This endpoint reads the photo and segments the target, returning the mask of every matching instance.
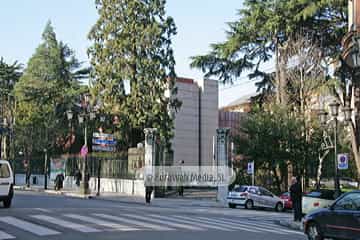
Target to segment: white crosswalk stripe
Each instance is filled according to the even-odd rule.
[[[257,224],[257,226],[261,225],[261,229],[274,229],[274,231],[278,232],[280,231],[286,233],[296,234],[301,235],[305,235],[301,232],[290,230],[284,229],[277,225],[269,223],[261,222],[262,223],[242,220],[238,220],[219,218],[219,220],[225,220],[231,223],[248,225],[250,226],[254,226],[254,224]]]
[[[187,224],[189,224],[201,227],[207,229],[214,229],[223,231],[224,229],[225,228],[215,226],[202,223],[194,222],[195,221],[190,221],[182,219],[178,219],[175,217],[169,217],[157,215],[150,215],[157,218],[163,219],[167,221],[174,221],[181,222]]]
[[[190,221],[193,221],[202,223],[210,225],[215,226],[221,227],[223,231],[236,230],[250,231],[252,232],[256,231],[255,232],[257,231],[253,230],[244,227],[238,226],[231,226],[226,224],[213,222],[211,221],[207,221],[199,219],[194,217],[176,216],[177,217],[182,219],[186,219]]]
[[[118,230],[123,231],[133,231],[140,230],[137,228],[128,226],[120,224],[107,221],[92,217],[75,214],[64,214],[65,217],[67,217],[91,223],[102,226],[107,227]]]
[[[76,223],[70,222],[71,221],[66,221],[61,219],[48,216],[44,215],[32,215],[30,217],[47,222],[66,228],[72,229],[76,231],[81,231],[79,232],[87,233],[100,232],[100,230],[90,227]]]
[[[277,225],[270,222],[262,221],[253,221],[248,219],[236,218],[227,218],[223,216],[214,217],[201,215],[163,215],[152,213],[148,213],[145,215],[123,213],[118,215],[113,215],[101,213],[80,214],[66,213],[56,217],[50,216],[44,213],[25,216],[26,220],[15,217],[7,216],[0,217],[0,222],[5,223],[0,231],[0,240],[15,239],[13,231],[9,233],[5,232],[7,228],[6,225],[10,225],[10,228],[16,228],[33,234],[39,236],[45,236],[58,235],[66,232],[70,229],[76,232],[87,233],[95,233],[107,231],[172,231],[180,230],[201,231],[213,230],[222,231],[244,231],[254,233],[269,233],[283,235],[303,235],[302,232],[295,231],[282,228]],[[38,220],[34,223],[30,220]],[[51,229],[53,225],[56,230]],[[64,227],[64,231],[60,230]]]
[[[18,219],[14,217],[0,217],[0,221],[9,225],[22,229],[22,230],[27,231],[39,236],[44,236],[55,235],[60,234],[60,232],[41,226],[30,222]]]
[[[131,220],[131,219],[115,216],[104,214],[92,214],[95,216],[103,218],[110,220],[124,222],[126,223],[135,225],[140,226],[154,230],[163,231],[167,231],[176,230],[173,228],[167,227],[144,222],[144,221]]]
[[[132,218],[138,219],[146,221],[150,221],[154,223],[157,223],[165,225],[172,227],[185,229],[189,230],[193,230],[197,231],[202,230],[201,228],[186,224],[183,224],[166,221],[161,220],[157,219],[154,219],[150,217],[147,217],[130,214],[125,214],[123,215]]]
[[[14,236],[2,231],[0,231],[0,240],[10,239],[14,239],[16,237]]]
[[[251,224],[238,223],[234,223],[226,220],[212,219],[204,217],[197,217],[204,220],[205,220],[214,222],[228,225],[229,226],[238,226],[249,230],[253,229],[258,231],[256,232],[269,232],[281,234],[285,234],[276,230],[268,229],[263,226],[256,225],[256,227],[254,224],[250,225]]]

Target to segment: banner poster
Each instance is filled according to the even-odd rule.
[[[61,157],[57,158],[51,158],[50,161],[50,180],[55,180],[56,176],[59,174],[63,173],[65,178],[65,176],[66,158],[62,158]]]

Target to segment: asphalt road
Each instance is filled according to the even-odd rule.
[[[205,208],[193,207],[163,207],[134,204],[130,204],[90,199],[79,199],[33,192],[16,192],[12,208],[8,209],[0,209],[0,239],[22,239],[31,240],[36,239],[89,240],[96,239],[101,240],[114,239],[121,240],[140,239],[153,240],[166,239],[177,240],[192,239],[197,240],[201,239],[212,240],[224,239],[279,240],[301,240],[306,239],[302,233],[278,226],[273,223],[273,219],[288,218],[288,213],[277,213],[270,211],[250,211],[242,209]]]

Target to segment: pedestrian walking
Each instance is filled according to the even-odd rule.
[[[293,204],[294,216],[294,221],[301,221],[302,217],[302,195],[301,178],[299,177],[295,178],[294,176],[292,179],[292,184],[290,188],[290,196]]]
[[[145,199],[147,204],[150,204],[152,192],[153,191],[153,187],[151,186],[146,186],[145,189],[145,193],[146,191],[145,195]]]
[[[64,173],[60,173],[59,175],[58,173],[55,179],[55,190],[58,191],[62,189],[63,187],[63,182],[65,178],[63,174]]]
[[[80,186],[80,182],[82,177],[81,173],[78,168],[77,170],[76,168],[75,175],[75,182],[78,187]]]
[[[183,183],[181,176],[182,178],[182,170],[181,168],[184,164],[184,160],[182,160],[179,162],[180,168],[180,173],[179,171],[180,179],[179,178],[180,182],[179,180],[178,192],[179,196],[183,196],[184,192],[184,181]]]

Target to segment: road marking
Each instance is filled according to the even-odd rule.
[[[16,227],[22,229],[22,230],[27,231],[39,236],[44,236],[60,234],[60,232],[52,230],[48,228],[35,224],[22,220],[18,219],[14,217],[0,217],[0,221],[5,223]]]
[[[215,226],[220,227],[222,231],[227,231],[242,230],[252,232],[257,232],[257,231],[249,229],[244,227],[234,226],[230,226],[226,224],[219,223],[208,221],[203,220],[193,217],[180,216],[176,216],[176,217],[187,220],[193,222],[198,222],[202,223],[207,224],[210,226]]]
[[[81,232],[85,233],[102,232],[99,230],[94,228],[79,224],[52,217],[44,215],[33,215],[29,217],[48,222],[53,224],[58,225],[62,227],[68,228]]]
[[[303,233],[298,231],[288,230],[282,228],[278,225],[267,223],[261,222],[261,229],[265,231],[274,231],[278,233],[279,231],[287,233],[291,233],[300,235],[304,235]],[[245,225],[247,225],[253,227],[255,223],[256,224],[259,225],[259,222],[257,221],[243,221],[245,220],[236,221],[232,219],[228,219],[220,218],[222,220],[236,224]]]
[[[242,227],[243,228],[251,230],[250,229],[258,230],[257,232],[261,231],[262,232],[264,231],[269,232],[281,234],[285,234],[286,233],[278,232],[278,230],[274,230],[266,228],[262,227],[264,226],[259,226],[258,222],[256,226],[253,223],[252,225],[244,223],[235,223],[225,220],[216,219],[212,219],[204,217],[198,217],[198,218],[210,221],[216,222],[227,225],[232,226]]]
[[[52,210],[41,208],[33,208],[36,210],[48,213],[52,213]]]
[[[208,228],[219,230],[223,230],[223,228],[215,226],[213,226],[205,224],[192,221],[188,221],[183,219],[178,219],[174,217],[170,217],[155,215],[150,215],[157,218],[165,219],[167,221],[172,221],[181,222],[187,224],[189,224],[201,227],[201,228],[210,229]]]
[[[0,231],[0,240],[10,239],[14,239],[16,237],[9,234],[5,233],[7,232]]]
[[[84,216],[76,214],[64,214],[64,216],[75,219],[90,223],[91,223],[102,226],[111,228],[122,231],[133,231],[140,230],[140,229],[128,226],[107,221],[92,217]]]
[[[123,215],[132,218],[134,218],[142,220],[149,221],[156,223],[162,224],[177,228],[181,228],[191,230],[198,230],[196,231],[203,230],[200,228],[185,224],[175,223],[167,221],[160,220],[158,219],[154,219],[152,218],[135,215],[129,214],[125,214]]]
[[[258,233],[260,230],[260,232],[264,230],[263,229],[258,227],[253,227],[249,228],[248,226],[243,226],[245,225],[238,224],[223,220],[219,220],[218,218],[214,219],[206,217],[201,217],[199,216],[196,218],[201,219],[207,221],[213,222],[221,224],[223,224],[234,227],[238,228],[242,230],[256,232]]]
[[[98,217],[104,218],[110,220],[118,221],[136,225],[144,227],[155,230],[163,231],[167,231],[176,230],[173,228],[171,228],[163,226],[153,224],[129,219],[121,217],[109,215],[103,214],[92,214]]]

